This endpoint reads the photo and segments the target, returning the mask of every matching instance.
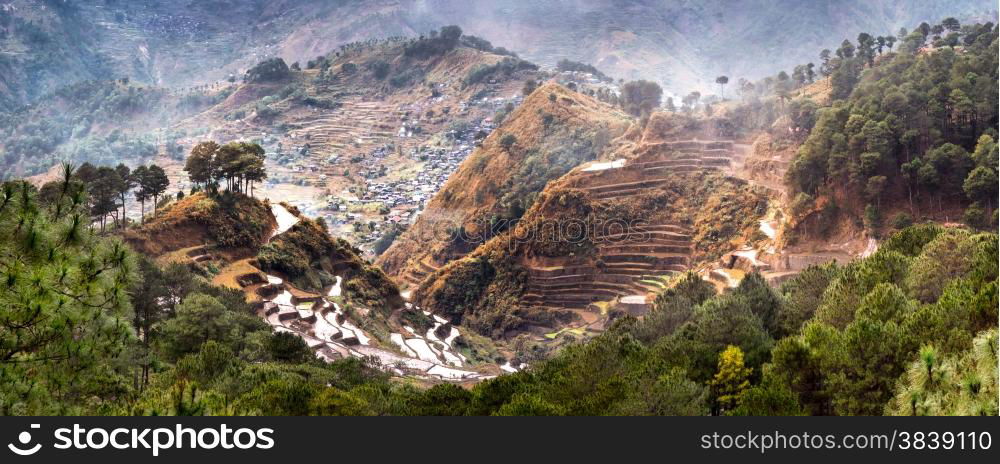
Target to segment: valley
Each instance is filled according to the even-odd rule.
[[[0,277],[0,414],[260,415],[995,415],[996,371],[981,367],[995,360],[997,312],[998,32],[994,11],[961,1],[935,23],[895,24],[944,7],[882,8],[860,21],[850,1],[835,12],[799,5],[789,10],[851,34],[834,51],[800,51],[843,38],[807,35],[779,59],[759,51],[752,62],[725,51],[720,21],[728,20],[740,41],[767,48],[765,21],[777,21],[771,4],[742,19],[717,5],[588,2],[496,3],[458,26],[441,23],[479,5],[440,1],[417,8],[407,1],[345,2],[204,2],[180,8],[161,2],[11,2],[0,17],[0,174]],[[54,59],[86,79],[72,80],[40,61],[40,43],[61,51]],[[74,21],[84,24],[61,36],[55,30]],[[35,78],[30,91],[12,79]]]

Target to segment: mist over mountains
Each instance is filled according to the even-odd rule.
[[[238,75],[257,62],[277,55],[288,62],[305,61],[347,43],[381,37],[418,35],[448,24],[457,24],[470,34],[478,35],[544,66],[564,58],[591,63],[615,78],[656,80],[672,93],[711,89],[715,75],[752,79],[816,59],[815,50],[836,47],[840,41],[864,31],[896,32],[899,28],[952,16],[965,20],[989,20],[996,16],[995,3],[982,0],[937,1],[917,0],[902,5],[888,1],[723,1],[643,0],[633,1],[547,0],[528,2],[512,0],[383,0],[361,1],[283,0],[130,1],[108,0],[16,0],[5,3],[0,11],[0,103],[5,107],[26,103],[62,85],[82,80],[128,77],[139,82],[174,87],[208,83]]]

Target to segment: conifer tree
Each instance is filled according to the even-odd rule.
[[[7,232],[0,234],[0,254],[6,257],[0,265],[0,355],[0,414],[59,414],[80,413],[80,401],[101,399],[100,394],[116,390],[115,384],[124,380],[114,368],[132,336],[128,322],[129,300],[126,291],[133,278],[133,255],[121,241],[97,237],[90,229],[84,189],[74,184],[71,168],[61,182],[67,191],[53,203],[39,204],[36,190],[27,182],[7,182],[0,187],[0,228]]]
[[[742,350],[738,346],[730,345],[719,354],[718,371],[710,382],[719,412],[723,412],[736,408],[739,404],[740,397],[750,386],[749,377],[752,370],[744,366],[744,358]]]

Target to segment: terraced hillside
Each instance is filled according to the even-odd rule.
[[[554,83],[548,83],[535,90],[462,164],[430,202],[414,224],[376,262],[398,281],[416,285],[442,265],[469,252],[517,220],[534,202],[538,194],[546,185],[581,164],[595,159],[610,146],[628,141],[617,140],[629,126],[631,118],[618,110],[585,95],[571,91]]]
[[[481,367],[482,360],[468,349],[459,328],[400,299],[398,289],[376,268],[363,261],[349,244],[329,236],[317,223],[302,216],[295,208],[282,204],[267,204],[244,196],[214,197],[199,193],[167,207],[143,226],[127,233],[126,238],[133,246],[163,263],[177,263],[191,267],[217,285],[241,290],[263,320],[280,332],[292,333],[302,338],[317,357],[328,362],[348,357],[376,357],[384,368],[396,374],[426,379],[454,381],[479,380],[495,375],[500,369],[491,362]],[[215,234],[231,225],[253,226],[261,222],[260,235],[248,243],[232,246],[216,241]],[[227,215],[216,208],[224,204],[240,212]]]
[[[362,101],[354,103],[335,111],[321,113],[311,118],[307,117],[294,121],[300,128],[291,130],[287,135],[291,138],[308,140],[310,145],[319,147],[313,152],[318,156],[329,156],[355,145],[368,144],[379,144],[391,142],[398,132],[399,123],[402,118],[399,110],[389,112],[383,103]]]
[[[458,47],[443,54],[421,59],[404,56],[405,40],[370,41],[320,56],[322,67],[293,72],[280,81],[246,84],[228,100],[204,115],[179,124],[177,128],[192,131],[207,124],[211,131],[208,135],[224,140],[253,137],[260,137],[262,133],[275,134],[277,144],[295,149],[307,146],[311,161],[324,161],[334,154],[346,158],[385,144],[414,145],[439,132],[451,122],[486,117],[496,108],[481,108],[471,96],[508,97],[517,92],[524,80],[536,77],[526,67],[527,73],[498,73],[488,82],[466,85],[463,80],[475,67],[492,65],[502,60],[502,56],[465,47]],[[385,69],[374,73],[372,63],[380,63]],[[410,77],[394,79],[403,75]]]
[[[582,265],[529,267],[529,284],[522,301],[527,304],[550,307],[588,308],[598,301],[624,300],[623,307],[635,314],[644,313],[647,295],[663,289],[661,283],[674,273],[686,270],[693,264],[692,230],[686,221],[651,213],[645,217],[617,228],[615,223],[609,223],[607,230],[598,230],[594,238],[596,266],[590,264]],[[729,167],[734,156],[733,143],[728,141],[677,140],[642,146],[640,155],[633,159],[591,164],[566,180],[566,187],[584,190],[592,201],[604,203],[611,207],[622,207],[662,188],[674,185],[678,176]]]
[[[399,375],[428,379],[455,381],[480,380],[492,376],[469,367],[470,360],[458,350],[459,329],[408,304],[397,310],[426,321],[427,328],[421,332],[400,320],[388,321],[376,317],[376,309],[352,305],[351,290],[343,287],[344,279],[337,275],[337,281],[322,293],[308,292],[277,276],[254,270],[238,277],[239,286],[258,302],[258,315],[277,331],[291,333],[301,337],[317,357],[328,362],[351,357],[377,359],[383,368]]]
[[[666,134],[630,130],[631,141],[619,145],[616,150],[550,183],[514,229],[476,248],[473,252],[436,270],[421,265],[415,277],[425,276],[413,299],[425,307],[469,327],[494,336],[512,336],[526,331],[541,335],[557,329],[602,330],[606,323],[622,311],[642,316],[655,293],[663,289],[675,274],[717,259],[750,236],[767,207],[762,191],[724,173],[739,155],[732,140],[690,138],[693,134],[710,135],[708,130],[681,130]]]
[[[596,260],[601,265],[581,264],[558,264],[562,259],[527,267],[529,279],[521,302],[527,305],[556,308],[592,309],[595,303],[617,300],[634,315],[640,315],[645,312],[647,294],[661,290],[662,280],[674,273],[688,269],[691,259],[691,243],[690,230],[678,224],[654,224],[632,228],[630,232],[614,233],[598,237],[609,242],[598,246]]]
[[[458,328],[400,299],[398,290],[379,270],[362,261],[356,250],[341,240],[332,238],[317,224],[284,205],[272,205],[272,210],[278,219],[278,226],[254,259],[235,262],[220,273],[234,275],[235,286],[225,277],[219,283],[241,289],[255,304],[261,317],[277,331],[292,333],[302,338],[318,358],[328,362],[349,357],[377,359],[382,368],[397,374],[425,379],[455,381],[480,380],[492,376],[470,366],[474,363],[460,349],[464,341]]]

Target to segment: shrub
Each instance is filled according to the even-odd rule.
[[[987,228],[986,217],[986,213],[978,202],[969,205],[963,215],[963,222],[971,227],[978,229]]]
[[[271,82],[286,78],[290,73],[288,66],[282,58],[273,58],[259,63],[246,72],[243,80],[248,83]]]
[[[383,80],[386,76],[387,78],[390,68],[390,64],[382,60],[374,60],[366,64],[366,68],[372,72],[374,77],[379,80]]]
[[[469,71],[463,81],[464,86],[471,86],[485,81],[489,77],[497,74],[508,76],[518,71],[525,70],[537,70],[538,66],[530,62],[510,57],[508,57],[492,65],[478,65]]]
[[[881,221],[880,214],[876,206],[869,203],[865,208],[864,213],[864,222],[865,228],[869,231],[875,231],[879,229],[881,225]]]
[[[892,220],[892,227],[899,230],[905,229],[913,224],[913,219],[911,215],[904,212],[900,212],[895,215]]]
[[[389,83],[395,87],[403,87],[422,79],[425,73],[424,70],[418,67],[412,67],[390,78]]]
[[[410,57],[421,59],[442,55],[453,49],[457,46],[462,35],[462,30],[457,26],[452,25],[443,27],[439,31],[435,31],[431,33],[430,37],[422,37],[408,44],[404,48],[404,55]]]
[[[255,114],[255,118],[264,121],[270,121],[280,115],[280,111],[273,108],[268,105],[262,104],[258,104],[256,108]]]
[[[506,134],[500,138],[499,144],[505,151],[509,151],[517,141],[517,139],[514,135],[510,134]]]
[[[595,76],[599,79],[606,82],[612,82],[613,80],[592,65],[566,59],[562,59],[557,64],[557,70],[562,71],[581,72],[593,74]]]

